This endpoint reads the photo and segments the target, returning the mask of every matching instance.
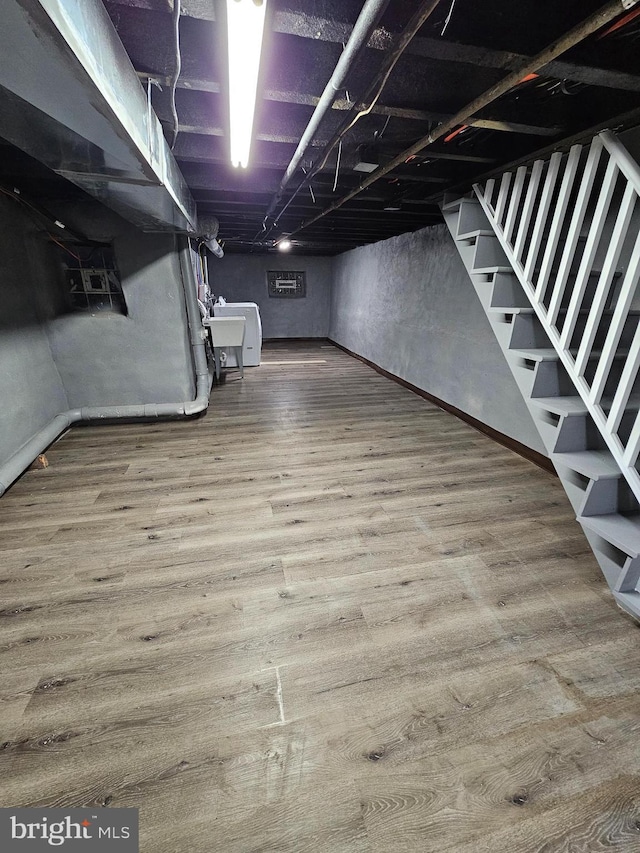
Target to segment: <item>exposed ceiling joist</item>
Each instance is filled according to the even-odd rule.
[[[368,177],[357,187],[335,201],[328,207],[290,233],[296,234],[315,223],[350,201],[373,184],[448,134],[456,127],[467,123],[468,119],[498,99],[511,91],[526,77],[537,72],[568,50],[580,43],[620,15],[620,0],[610,0],[607,4],[581,21],[559,38],[554,40],[535,56],[529,59],[521,66],[467,104],[448,122],[418,140]],[[633,6],[639,1],[633,0]]]
[[[456,43],[443,39],[419,37],[412,40],[407,50],[408,54],[438,61],[463,63],[482,67],[513,71],[529,58],[519,53]],[[274,13],[274,32],[334,43],[346,43],[352,30],[352,24],[297,10],[283,9]],[[550,77],[610,88],[640,92],[640,75],[599,67],[554,60],[541,69]],[[211,21],[215,20],[214,3],[209,0],[183,0],[182,15]],[[392,34],[379,27],[369,41],[369,48],[384,50],[388,48],[392,40]],[[158,6],[150,0],[114,0],[124,5],[156,10]],[[173,0],[167,0],[166,11],[169,12],[173,5]]]
[[[180,35],[183,73],[178,82],[177,109],[182,126],[173,152],[201,210],[219,217],[221,234],[229,250],[248,249],[255,237],[254,251],[266,251],[278,235],[270,229],[291,233],[305,223],[294,249],[330,254],[440,221],[435,203],[452,185],[467,191],[482,172],[503,169],[508,162],[529,159],[536,150],[557,148],[583,128],[599,122],[612,127],[636,105],[640,79],[635,43],[637,22],[608,34],[601,27],[568,54],[548,53],[536,67],[541,48],[565,36],[589,16],[598,15],[607,0],[564,0],[560,3],[519,0],[517,16],[510,0],[456,0],[450,26],[441,34],[452,0],[441,0],[432,17],[409,42],[388,79],[382,73],[400,35],[407,30],[419,4],[404,0],[389,4],[345,84],[350,92],[340,89],[316,136],[338,140],[318,158],[319,140],[304,160],[308,178],[280,212],[269,210],[268,196],[288,169],[304,129],[334,71],[363,6],[363,0],[269,0],[267,52],[261,80],[250,170],[233,170],[228,162],[224,33],[215,13],[224,13],[224,0],[182,0]],[[171,27],[172,0],[103,0],[143,84],[151,69],[164,91],[152,88],[152,104],[162,120],[168,120],[170,79],[176,66],[176,45]],[[368,177],[353,170],[358,160],[380,164]],[[502,92],[498,100],[477,100],[496,87]],[[623,0],[618,0],[615,21],[624,21]],[[526,72],[532,81],[520,87]],[[361,110],[357,125],[348,126]],[[460,110],[463,103],[477,108]],[[324,208],[325,218],[314,218]]]
[[[511,71],[516,70],[528,57],[518,53],[456,43],[442,39],[418,37],[414,39],[407,49],[408,54],[434,60],[459,63]],[[353,27],[343,21],[335,21],[319,16],[287,9],[277,11],[274,16],[274,32],[336,43],[346,43]],[[640,75],[558,60],[554,60],[542,69],[548,76],[593,85],[638,92],[640,88]],[[183,15],[215,21],[214,4],[205,0],[183,0]],[[392,40],[392,34],[379,27],[369,41],[369,47],[381,50],[387,49]],[[124,5],[133,5],[149,9],[158,6],[144,0],[123,0]],[[172,6],[172,0],[167,3],[167,12]]]
[[[504,132],[553,137],[562,133],[562,128],[498,120],[475,118],[470,121],[471,126]],[[413,109],[383,105],[376,105],[371,109],[371,114],[425,122],[433,121],[442,122],[450,118],[451,114],[426,110]],[[318,96],[290,91],[265,90],[263,97],[269,101],[307,106],[315,108],[320,100]],[[221,93],[221,83],[194,78],[182,77],[177,81],[177,88],[196,92]],[[138,70],[137,75],[143,81],[150,79],[158,82],[161,86],[169,86],[171,77],[165,75],[158,75]],[[332,105],[332,110],[345,111],[351,109],[352,103],[343,98],[338,98]]]
[[[410,52],[415,55],[434,60],[467,64],[510,71],[517,70],[531,58],[518,53],[476,47],[472,45],[457,44],[443,40],[416,38],[410,47]],[[540,68],[540,73],[553,78],[562,79],[593,85],[636,92],[640,91],[640,76],[602,68],[580,65],[559,60],[555,60]]]
[[[207,125],[193,125],[179,123],[179,133],[221,137],[227,136],[223,127]],[[280,133],[258,132],[254,138],[259,141],[287,144],[295,144],[299,138],[294,134]],[[314,146],[321,146],[325,144],[321,139],[313,142]]]

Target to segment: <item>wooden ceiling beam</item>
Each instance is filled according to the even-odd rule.
[[[562,132],[561,128],[509,121],[480,118],[475,118],[470,121],[471,126],[503,132],[530,135],[554,137]],[[383,105],[376,105],[371,109],[372,114],[407,120],[423,122],[441,122],[450,118],[452,114],[420,109],[414,109]],[[291,104],[315,108],[319,100],[317,96],[289,91],[265,90],[263,97],[268,101]],[[178,89],[195,92],[220,93],[221,87],[219,82],[197,78],[181,77],[176,85]],[[164,87],[170,85],[170,78],[165,75],[158,75],[143,71],[136,71],[142,82],[151,78]],[[343,111],[351,110],[352,104],[344,98],[339,98],[332,105],[332,110]],[[220,132],[210,135],[224,135]]]

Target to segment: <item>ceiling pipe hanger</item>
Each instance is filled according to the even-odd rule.
[[[431,132],[400,153],[388,163],[378,169],[359,185],[315,216],[305,221],[296,229],[289,232],[288,237],[293,236],[344,205],[413,156],[448,134],[460,125],[466,123],[478,112],[519,84],[524,76],[536,72],[622,14],[637,5],[640,0],[611,0],[606,5],[574,27],[535,56],[524,60],[519,68],[511,73],[466,105],[448,120],[439,125]],[[558,146],[563,143],[559,139]]]

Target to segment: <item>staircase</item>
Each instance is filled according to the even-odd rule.
[[[595,137],[589,146],[574,145],[567,154],[558,153],[478,186],[470,197],[445,197],[442,212],[476,291],[544,443],[617,603],[640,620],[640,475],[637,464],[640,451],[640,239],[640,168],[616,137],[607,130]]]

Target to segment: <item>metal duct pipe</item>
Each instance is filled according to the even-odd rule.
[[[3,137],[143,229],[193,232],[198,229],[196,205],[163,135],[162,129],[110,18],[101,0],[3,0],[0,33],[0,109]]]
[[[568,50],[576,45],[627,10],[636,5],[640,0],[612,0],[596,12],[555,41],[538,54],[523,61],[520,67],[469,103],[448,120],[440,125],[431,133],[423,137],[399,154],[387,164],[379,168],[357,187],[312,218],[304,222],[296,229],[288,233],[292,236],[346,204],[370,186],[403,164],[410,157],[418,153],[462,124],[468,123],[469,118],[517,85],[527,75],[538,71]]]
[[[203,327],[197,297],[197,285],[191,262],[188,237],[179,237],[180,245],[180,264],[189,330],[196,375],[196,398],[183,404],[184,415],[193,415],[205,410],[208,404],[212,378],[209,372],[205,344],[206,332]]]
[[[43,452],[73,423],[126,418],[149,418],[191,416],[204,411],[208,405],[212,381],[212,376],[209,371],[201,321],[197,300],[196,284],[190,259],[187,238],[182,237],[179,252],[180,271],[184,293],[187,318],[196,378],[196,399],[181,402],[97,407],[86,407],[70,410],[57,416],[5,462],[0,468],[0,498],[9,487],[28,467],[39,454]]]
[[[224,251],[221,246],[215,238],[210,238],[212,239],[205,240],[205,245],[216,257],[220,259],[224,257]]]
[[[319,173],[325,165],[331,152],[353,126],[361,115],[368,113],[379,97],[391,73],[411,41],[438,5],[441,0],[424,0],[418,7],[403,30],[395,39],[376,74],[365,91],[353,105],[309,171],[295,189],[273,223],[275,225],[303,187],[307,186],[315,175]],[[281,191],[274,201],[279,202],[282,195]],[[274,210],[270,207],[266,215],[269,216]]]
[[[346,76],[361,50],[365,47],[379,19],[387,7],[389,0],[366,0],[351,33],[348,41],[313,113],[282,179],[278,191],[270,203],[266,216],[270,215],[276,208],[286,187],[296,171],[322,120],[332,105],[338,92],[343,86]]]

